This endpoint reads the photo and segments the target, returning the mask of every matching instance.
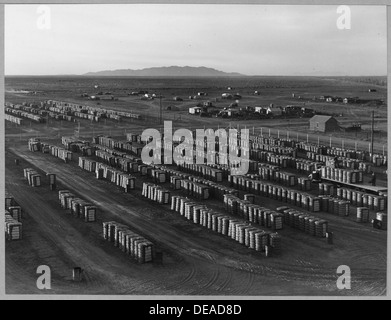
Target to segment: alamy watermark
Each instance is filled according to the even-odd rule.
[[[49,6],[45,5],[40,5],[37,9],[37,14],[39,15],[37,19],[37,28],[40,30],[50,30],[51,28],[51,10]]]
[[[45,265],[42,265],[38,267],[36,273],[40,275],[37,280],[36,285],[39,290],[50,290],[51,288],[51,270],[49,266]]]
[[[340,30],[350,30],[351,28],[351,11],[350,7],[345,5],[342,5],[337,8],[337,14],[339,14],[340,15],[338,19],[337,20],[337,28]]]
[[[165,121],[163,134],[156,129],[148,129],[143,132],[142,139],[147,144],[142,151],[141,157],[143,162],[148,165],[153,164],[159,165],[163,164],[167,165],[178,164],[185,164],[212,165],[216,164],[223,165],[228,165],[231,169],[231,175],[244,175],[248,173],[249,169],[249,129],[243,129],[239,132],[235,129],[226,130],[222,129],[215,130],[211,129],[199,129],[195,130],[195,138],[192,131],[185,129],[176,130],[173,134],[173,126],[171,121]]]
[[[340,265],[337,270],[337,274],[341,276],[338,277],[337,284],[337,288],[340,290],[351,290],[351,271],[350,267],[345,265]]]

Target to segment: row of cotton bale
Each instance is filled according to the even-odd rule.
[[[18,204],[13,196],[6,191],[5,194],[5,207],[4,211],[5,217],[5,224],[4,229],[7,241],[11,241],[18,240],[22,239],[22,208]]]
[[[42,123],[46,122],[44,117],[20,110],[17,110],[12,108],[6,107],[5,109],[5,113],[10,115],[15,116],[19,118],[26,118],[35,122]]]
[[[250,177],[244,176],[230,176],[229,179],[231,186],[235,188],[250,192],[256,195],[259,195],[283,202],[295,205],[309,211],[316,212],[320,211],[320,199],[316,196],[300,191],[294,190],[279,186],[268,183],[258,180],[254,180]]]
[[[210,191],[209,187],[205,186],[205,185],[194,182],[190,180],[185,179],[181,179],[181,178],[176,176],[172,176],[170,180],[172,186],[174,190],[184,190],[187,194],[187,195],[195,197],[196,199],[205,200],[209,199],[210,195]]]
[[[133,156],[127,153],[97,144],[92,145],[95,149],[95,155],[100,158],[106,161],[106,163],[111,162],[119,167],[124,166],[124,171],[139,172],[141,170],[137,170],[138,166],[143,165],[142,161],[139,157]],[[132,165],[124,165],[123,162],[126,161]],[[113,160],[110,158],[113,157]],[[101,153],[97,153],[100,151]]]
[[[339,167],[354,170],[358,170],[369,173],[372,169],[371,164],[368,163],[361,160],[348,158],[338,157],[337,158]],[[320,155],[315,153],[309,152],[307,152],[306,155],[307,159],[314,161],[319,162],[331,167],[335,166],[335,157],[324,155]]]
[[[259,168],[259,177],[264,180],[272,181],[283,184],[284,185],[289,187],[296,186],[298,182],[297,180],[298,178],[297,176],[291,173],[283,172],[281,172],[279,167],[265,164],[261,164]]]
[[[225,194],[233,194],[237,195],[238,191],[234,189],[226,187],[220,184],[201,178],[175,170],[169,168],[164,166],[154,166],[154,168],[166,173],[168,181],[172,176],[183,178],[181,179],[185,180],[189,180],[194,183],[202,185],[209,188],[209,192],[210,196],[215,198],[219,200],[223,200]]]
[[[299,177],[294,174],[280,171],[280,168],[276,166],[264,165],[260,165],[259,172],[259,176],[251,176],[258,180],[261,179],[270,181],[278,183],[288,187],[298,186],[299,189],[303,191],[309,191],[312,187],[311,180],[303,177]]]
[[[66,162],[71,161],[73,157],[73,153],[72,152],[56,146],[51,145],[46,143],[42,143],[39,139],[34,138],[30,138],[28,142],[28,147],[30,151],[35,152],[41,151],[43,153],[49,154],[60,159],[65,161]]]
[[[53,107],[57,108],[58,112],[62,113],[71,114],[75,116],[82,115],[89,115],[88,119],[90,120],[97,121],[101,118],[117,118],[114,116],[120,117],[124,117],[132,119],[141,119],[141,115],[129,112],[125,112],[98,107],[86,105],[81,105],[73,103],[60,101],[48,100],[40,104],[45,108]]]
[[[41,175],[35,170],[31,168],[25,168],[24,171],[24,177],[28,182],[30,186],[35,187],[40,187],[42,183]]]
[[[62,137],[62,145],[64,145],[65,149],[71,151],[75,153],[80,153],[84,156],[86,156],[90,157],[94,155],[94,148],[89,145],[91,144],[87,141],[84,141],[77,139],[73,137]]]
[[[273,154],[279,155],[283,155],[290,156],[294,152],[294,148],[288,147],[284,147],[274,146],[266,144],[256,143],[257,142],[252,142],[251,145],[251,152],[261,151],[275,153]]]
[[[25,178],[28,182],[30,186],[35,187],[39,187],[41,186],[43,182],[42,177],[37,171],[31,168],[25,168],[24,171],[24,176]],[[57,183],[57,178],[56,174],[51,173],[47,173],[46,175],[47,181],[51,189],[51,190],[55,190]]]
[[[319,196],[327,195],[348,201],[354,206],[362,207],[366,207],[372,210],[378,211],[382,211],[386,210],[387,206],[387,195],[374,195],[370,194],[360,191],[353,190],[349,188],[336,188],[333,184],[329,183],[319,183]]]
[[[252,143],[277,147],[284,148],[294,148],[296,145],[296,141],[290,139],[286,139],[276,138],[270,136],[256,135],[250,135],[250,140]]]
[[[97,162],[96,165],[96,169],[95,173],[97,179],[102,180],[104,179],[124,189],[125,192],[129,193],[130,191],[135,189],[135,183],[136,179],[135,177],[123,172],[113,168],[105,164]]]
[[[142,196],[152,201],[156,202],[160,204],[169,204],[171,199],[171,195],[170,191],[163,188],[157,185],[155,185],[151,183],[144,183],[143,186],[142,192]]]
[[[283,216],[279,213],[264,207],[254,204],[254,195],[245,195],[243,200],[235,196],[231,195],[225,195],[224,200],[225,209],[228,213],[238,215],[243,218],[247,221],[275,230],[279,230],[283,229]]]
[[[319,196],[320,201],[320,205],[321,211],[340,216],[349,216],[350,214],[350,202],[348,201],[344,201],[340,199],[329,196]]]
[[[216,182],[222,182],[223,180],[224,175],[223,171],[206,165],[200,165],[189,163],[184,163],[182,164],[178,164],[178,168],[179,167],[181,171],[194,174],[194,175],[201,176],[206,179]]]
[[[152,262],[153,260],[154,247],[153,243],[142,236],[130,230],[128,226],[113,221],[109,222],[103,222],[103,238],[107,241],[113,243],[113,245],[121,250],[135,260],[142,264]]]
[[[144,147],[144,145],[140,143],[133,142],[127,141],[119,141],[114,139],[110,137],[100,136],[98,136],[93,138],[93,142],[94,144],[98,144],[111,149],[118,149],[122,151],[128,151],[133,153],[138,156],[141,156],[142,151]]]
[[[22,223],[12,217],[12,215],[6,209],[5,214],[5,235],[7,240],[10,241],[21,240],[22,238]]]
[[[96,170],[96,164],[97,162],[84,157],[79,157],[79,167],[84,170],[90,172],[95,172]]]
[[[130,191],[135,189],[135,182],[136,178],[128,173],[118,170],[109,165],[91,160],[83,157],[79,157],[79,167],[86,171],[95,173],[97,179],[102,180],[104,179],[110,182],[115,184],[121,188],[126,192],[129,193]]]
[[[352,159],[365,160],[366,153],[362,151],[358,151],[349,149],[344,149],[336,147],[325,146],[312,143],[304,142],[299,142],[297,145],[298,149],[304,152],[310,152],[322,155],[336,156],[346,158]]]
[[[281,251],[281,238],[279,234],[266,231],[252,225],[247,221],[231,217],[214,211],[209,209],[204,205],[195,202],[187,198],[173,195],[171,203],[171,209],[195,224],[200,225],[213,231],[228,237],[249,248],[261,252],[265,252],[268,256],[272,250],[277,253]]]
[[[103,150],[95,150],[95,156],[100,159],[102,159],[104,163],[109,164],[110,166],[118,168],[127,173],[137,173],[142,171],[142,175],[146,175],[146,169],[145,171],[146,166],[141,163],[141,161],[133,159],[122,157],[116,156],[111,153],[107,152]]]
[[[23,119],[20,118],[12,115],[6,114],[4,116],[5,120],[16,124],[18,125],[22,125],[23,123]]]
[[[311,214],[301,212],[285,206],[284,207],[280,207],[275,210],[283,215],[285,224],[291,227],[306,233],[312,236],[323,238],[327,237],[329,222],[326,220],[321,219],[310,215]]]
[[[68,190],[59,190],[59,201],[62,208],[66,210],[75,217],[82,219],[85,222],[95,222],[96,220],[97,208],[89,202],[80,198],[79,198]]]
[[[283,168],[292,168],[304,173],[310,173],[315,170],[317,166],[317,162],[310,161],[303,159],[299,159],[295,157],[275,154],[269,152],[261,151],[256,151],[254,149],[251,153],[251,159],[254,160]]]
[[[366,207],[372,210],[378,211],[382,211],[386,210],[387,198],[386,196],[378,195],[374,195],[352,190],[348,188],[336,188],[336,197],[343,200],[349,201],[353,205],[360,207]]]
[[[363,183],[363,171],[357,170],[352,170],[335,168],[327,167],[322,167],[321,170],[321,178],[326,179],[333,180],[339,182],[351,184]]]
[[[56,146],[49,146],[50,150],[49,154],[50,153],[53,156],[65,161],[66,162],[71,161],[73,157],[73,153],[72,152]]]
[[[126,151],[121,150],[113,149],[109,147],[103,145],[97,144],[92,144],[93,147],[97,150],[101,150],[119,159],[123,159],[122,158],[131,160],[140,164],[142,164],[143,163],[140,157],[133,155],[132,155],[128,153],[129,151],[124,150]],[[115,140],[114,143],[116,146],[118,142],[119,143],[120,142]],[[117,162],[120,160],[116,160]]]

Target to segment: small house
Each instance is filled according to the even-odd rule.
[[[317,115],[316,115],[310,119],[310,129],[311,131],[320,132],[330,132],[339,131],[340,129],[339,125],[337,120],[331,116]]]

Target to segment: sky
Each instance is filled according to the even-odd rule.
[[[341,13],[337,13],[337,6],[219,5],[151,4],[93,5],[50,5],[50,27],[44,29],[37,24],[49,21],[37,5],[5,5],[5,75],[36,75],[81,74],[97,71],[121,69],[138,69],[167,66],[204,66],[227,72],[237,72],[247,75],[283,75],[340,76],[387,75],[386,7],[382,6],[351,6],[351,29],[340,30],[336,25]]]

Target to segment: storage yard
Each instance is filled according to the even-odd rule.
[[[312,87],[302,79],[226,80],[212,86],[209,79],[195,80],[191,88],[172,80],[163,85],[150,79],[135,81],[136,85],[126,87],[123,79],[69,79],[57,87],[52,82],[11,79],[7,80],[6,109],[6,279],[6,293],[174,295],[255,296],[290,295],[384,295],[386,290],[387,246],[387,146],[386,107],[369,109],[368,105],[344,106],[340,122],[347,126],[359,121],[368,126],[369,112],[374,110],[376,114],[373,154],[369,152],[371,140],[367,132],[320,134],[309,131],[309,118],[281,118],[224,120],[218,117],[203,118],[188,114],[187,109],[195,102],[174,99],[179,112],[165,110],[159,119],[159,102],[127,94],[142,89],[163,94],[166,106],[175,97],[197,95],[196,91],[209,93],[201,99],[211,99],[232,84],[247,103],[263,104],[275,97],[276,103],[292,103],[292,92],[303,91],[302,96],[321,95],[322,79],[316,79]],[[232,175],[229,166],[222,164],[222,154],[214,165],[181,163],[172,165],[142,163],[141,156],[145,143],[140,137],[145,128],[161,128],[160,120],[173,121],[176,128],[250,128],[249,145],[242,149],[249,154],[249,173],[241,176]],[[331,95],[353,95],[354,89],[367,99],[367,84],[351,79],[335,79],[322,87]],[[79,95],[98,82],[119,99],[101,102],[83,100]],[[52,291],[43,292],[36,288],[36,268],[47,264],[52,270]],[[352,290],[339,290],[336,284],[338,277],[337,270],[343,264],[352,269]],[[76,281],[72,274],[76,267],[83,271],[83,281]],[[384,97],[386,87],[378,86],[376,100]],[[311,108],[320,111],[324,108],[319,101],[313,100]],[[39,92],[34,97],[17,93],[22,90]],[[249,94],[264,85],[260,95]],[[319,178],[310,177],[315,171]],[[374,172],[377,183],[372,183]]]

